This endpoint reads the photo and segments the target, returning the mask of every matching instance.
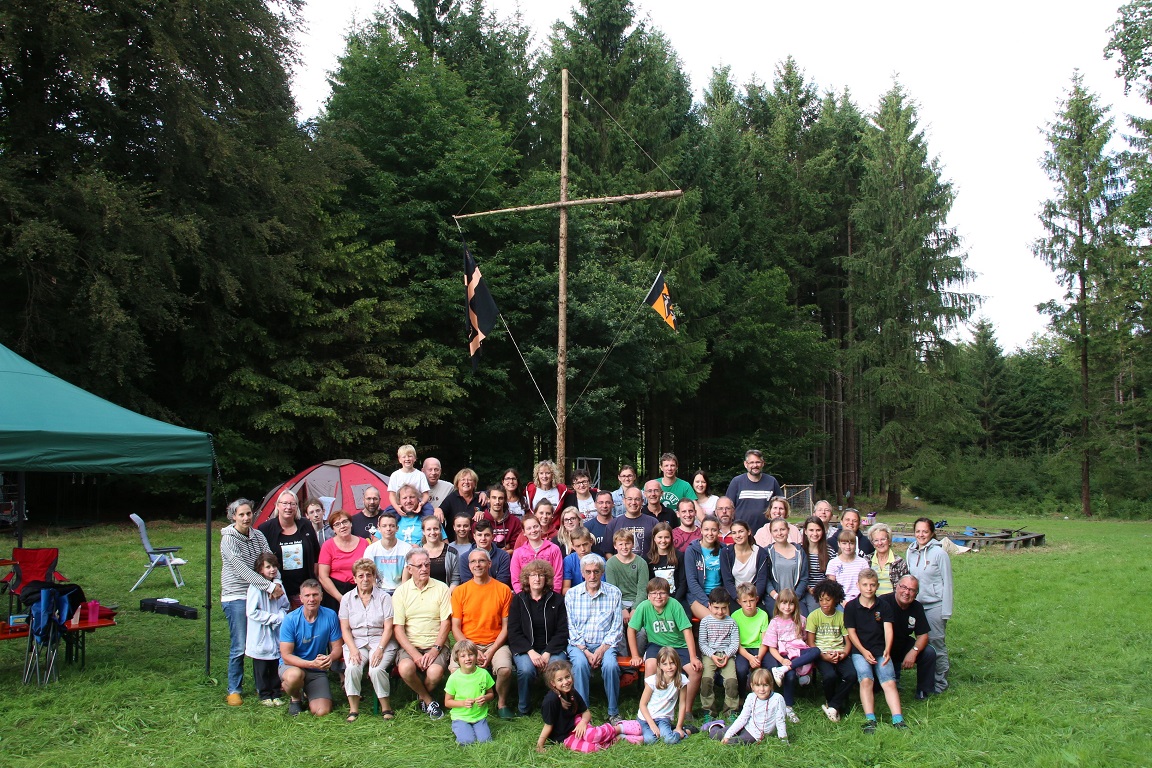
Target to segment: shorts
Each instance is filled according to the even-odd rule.
[[[514,668],[512,654],[510,648],[505,644],[498,649],[486,668],[494,675],[499,669],[507,669],[511,672]],[[486,652],[491,644],[483,645],[477,643],[477,647],[480,652]],[[453,660],[448,669],[453,672],[459,668],[458,664]]]
[[[663,647],[650,642],[644,654],[644,659],[655,659]],[[690,655],[687,648],[674,648],[680,658],[682,667],[686,667],[690,662]]]
[[[449,652],[447,648],[441,648],[431,665],[438,665],[447,669],[449,662]],[[401,647],[397,653],[395,661],[397,665],[404,660],[416,661]],[[422,654],[427,652],[431,648],[416,648],[416,650]]]
[[[852,652],[851,659],[859,680],[869,679],[877,682],[881,685],[896,680],[895,672],[891,657],[886,663],[880,664],[877,656],[877,664],[869,664],[862,654]]]
[[[325,699],[331,701],[333,697],[327,670],[305,669],[303,671],[305,676],[303,690],[305,697],[309,700]],[[281,660],[279,667],[281,679],[285,670],[290,667]]]

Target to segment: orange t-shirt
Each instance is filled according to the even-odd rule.
[[[502,631],[504,621],[508,616],[513,592],[504,584],[492,578],[486,585],[480,585],[473,579],[458,586],[451,596],[453,616],[460,619],[462,632],[466,638],[480,645],[486,645],[492,643]]]

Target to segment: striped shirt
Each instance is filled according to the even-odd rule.
[[[709,656],[720,653],[730,656],[735,655],[739,648],[739,627],[731,617],[725,617],[722,621],[710,615],[703,618],[699,624],[699,644],[702,655]]]
[[[588,595],[586,583],[571,588],[564,597],[569,627],[569,644],[581,649],[593,650],[602,645],[614,648],[622,638],[623,627],[621,590],[603,580],[596,595]]]
[[[259,554],[272,552],[265,536],[257,529],[251,528],[247,536],[236,530],[234,526],[230,525],[221,530],[220,552],[222,561],[221,578],[221,603],[236,600],[246,600],[248,586],[254,586],[263,591],[271,593],[274,587],[272,582],[255,572],[253,566]]]
[[[845,589],[845,602],[849,601],[859,595],[858,579],[860,572],[869,567],[869,561],[865,558],[857,555],[854,560],[846,563],[838,557],[829,561],[827,576],[834,579]]]

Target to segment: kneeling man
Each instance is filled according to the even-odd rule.
[[[307,695],[310,713],[318,717],[326,715],[332,711],[332,695],[328,674],[332,662],[341,656],[343,642],[338,616],[334,610],[321,606],[322,590],[320,583],[314,579],[307,579],[300,586],[301,607],[286,615],[280,630],[280,646],[281,656],[280,675],[284,689],[290,699],[288,714],[294,717],[302,712],[301,694]]]

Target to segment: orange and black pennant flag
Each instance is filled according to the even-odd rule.
[[[654,283],[645,300],[673,330],[678,331],[678,318],[674,311],[662,270],[657,276]]]
[[[464,281],[466,289],[466,320],[469,349],[474,373],[478,368],[481,344],[494,327],[498,316],[498,310],[475,260],[465,246],[464,253]]]

